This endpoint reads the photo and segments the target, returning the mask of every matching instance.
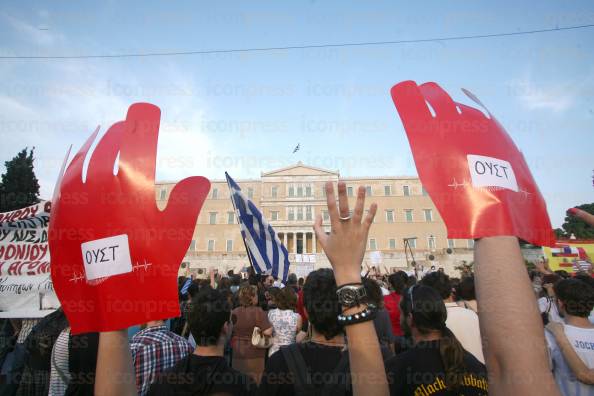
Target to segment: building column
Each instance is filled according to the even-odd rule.
[[[294,254],[298,253],[297,252],[297,233],[295,232],[291,234],[293,234],[293,249],[292,249]]]

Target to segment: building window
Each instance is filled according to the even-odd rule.
[[[215,240],[208,240],[208,243],[207,250],[210,252],[214,251],[215,245]]]
[[[424,213],[425,221],[427,222],[431,222],[433,221],[432,214],[432,210],[430,209],[424,209]]]
[[[294,197],[294,186],[290,186],[289,189],[289,197]]]
[[[226,243],[226,252],[232,252],[233,250],[233,240],[227,240]]]
[[[298,186],[297,189],[297,195],[298,197],[302,197],[303,195],[303,188],[302,186]]]
[[[323,217],[323,221],[329,221],[329,214],[328,210],[323,210],[322,213]]]
[[[160,200],[165,200],[166,198],[166,194],[167,192],[165,188],[164,188],[160,190]]]
[[[411,209],[405,209],[404,212],[405,212],[405,216],[406,222],[413,222],[413,210]]]
[[[431,250],[435,250],[436,248],[436,238],[434,236],[430,236],[429,238],[428,236],[428,248]]]
[[[191,242],[189,250],[191,251],[195,251],[196,249],[196,240],[192,239],[194,240],[191,240]]]
[[[306,220],[311,220],[313,219],[313,215],[312,206],[307,206],[306,209]]]
[[[277,198],[278,192],[278,187],[275,186],[271,188],[271,194],[272,198]]]
[[[408,244],[410,248],[416,248],[416,238],[414,239],[410,239],[408,240]]]
[[[218,197],[218,188],[213,188],[212,193],[212,199],[217,199]]]
[[[347,188],[347,196],[349,197],[353,197],[353,188],[354,187],[350,186],[348,187]]]
[[[312,195],[312,187],[310,186],[306,186],[306,195],[307,197],[311,197]]]
[[[253,198],[254,193],[254,189],[250,187],[249,186],[247,190],[248,192],[248,198],[251,199]]]
[[[228,219],[227,223],[230,224],[234,224],[235,220],[234,212],[227,212],[228,214]]]
[[[422,189],[422,195],[424,196],[428,196],[428,194],[425,188],[423,186]]]
[[[403,195],[406,196],[410,196],[410,187],[406,185],[404,186],[403,187]]]
[[[393,250],[396,249],[396,240],[392,238],[393,239],[389,239],[389,248]]]
[[[448,239],[448,248],[453,249],[455,246],[455,241],[452,239]]]
[[[389,223],[393,223],[394,221],[394,210],[386,210],[386,221]]]
[[[372,190],[371,186],[366,186],[366,196],[372,196]]]
[[[467,241],[467,245],[470,249],[474,248],[474,239],[468,239]]]
[[[271,211],[271,220],[273,221],[277,221],[278,219],[279,212],[277,211]]]
[[[296,208],[297,212],[297,220],[303,220],[303,207],[298,207]]]
[[[377,246],[376,241],[375,239],[369,239],[369,249],[373,251],[373,250],[377,250]]]
[[[293,221],[295,220],[295,216],[294,207],[289,207],[288,210],[288,219],[289,221]]]
[[[390,185],[386,185],[385,187],[384,185],[384,192],[385,196],[391,196],[392,194],[391,186]]]
[[[217,212],[210,212],[209,215],[209,224],[216,224]]]

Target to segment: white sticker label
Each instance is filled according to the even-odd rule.
[[[518,192],[518,187],[515,175],[510,163],[504,160],[491,157],[469,154],[467,157],[469,169],[471,175],[472,185],[475,187],[499,187],[509,189]]]
[[[85,272],[87,280],[91,280],[131,272],[132,268],[128,239],[126,234],[86,242],[81,245]]]

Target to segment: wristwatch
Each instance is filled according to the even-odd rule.
[[[339,303],[345,307],[354,307],[360,305],[363,301],[363,300],[367,295],[366,291],[363,285],[345,285],[338,288],[337,293]]]

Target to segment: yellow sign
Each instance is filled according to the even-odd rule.
[[[591,263],[594,258],[594,241],[589,240],[587,241],[581,240],[583,241],[574,240],[576,241],[558,241],[556,245],[551,248],[547,247],[543,247],[543,251],[546,258],[548,259],[549,265],[552,271],[560,270],[564,270],[570,273],[575,273],[574,264],[575,263],[586,261]]]

